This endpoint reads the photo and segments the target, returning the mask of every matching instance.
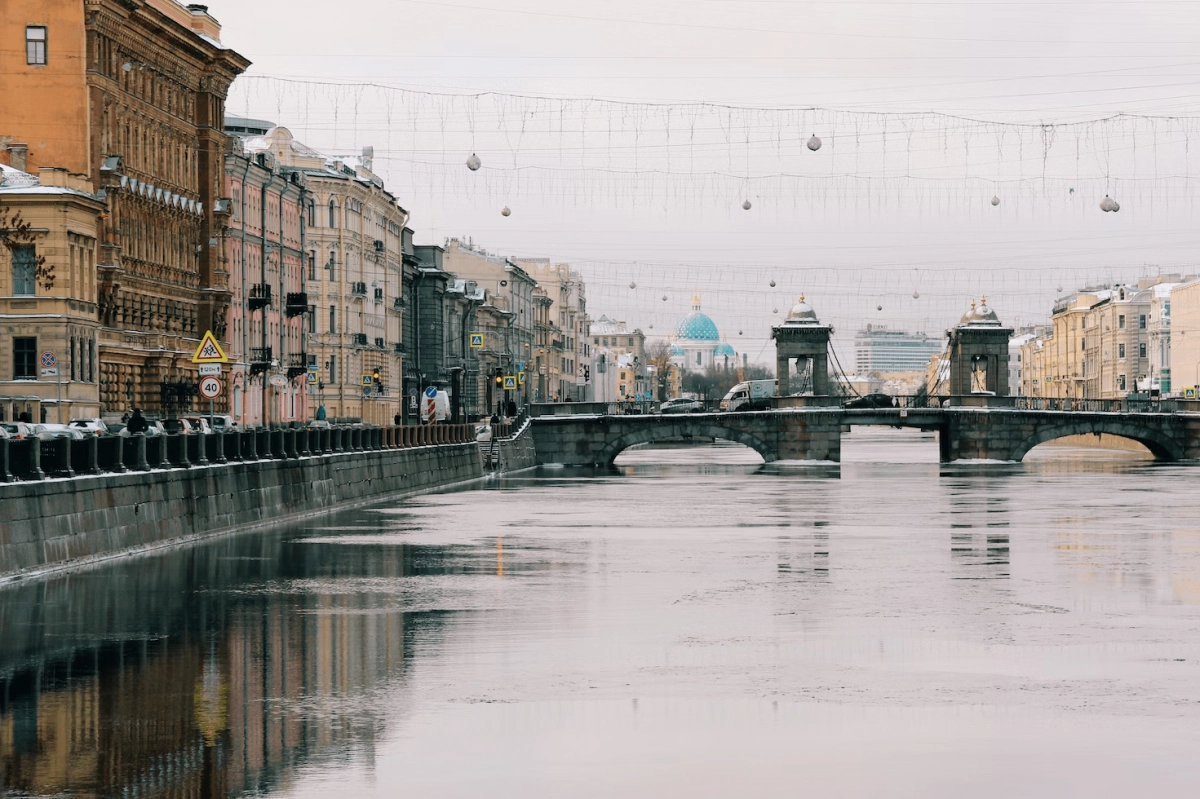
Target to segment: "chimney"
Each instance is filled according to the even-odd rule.
[[[28,146],[23,143],[10,142],[7,146],[4,159],[5,163],[15,169],[22,171],[27,171]]]

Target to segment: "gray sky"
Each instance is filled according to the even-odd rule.
[[[844,334],[866,321],[939,332],[954,322],[973,296],[987,294],[1006,322],[1032,322],[1046,316],[1058,288],[1164,271],[1196,271],[1191,140],[1200,141],[1200,98],[1200,4],[1175,0],[1060,2],[877,2],[873,0],[614,0],[600,5],[527,0],[347,0],[335,5],[304,0],[210,0],[211,11],[224,25],[224,41],[256,62],[232,93],[229,111],[271,118],[313,146],[339,154],[375,146],[377,168],[410,212],[419,242],[467,235],[489,250],[579,262],[589,277],[590,307],[660,333],[688,308],[693,287],[730,340],[754,358],[762,351],[774,310],[785,313],[801,290]],[[1096,205],[1108,191],[1122,203],[1120,214],[1104,214]],[[478,174],[462,166],[473,149],[485,160]],[[1118,112],[1155,117],[1091,123]],[[816,154],[802,145],[813,132],[823,139]],[[510,93],[467,100],[451,98],[483,91]]]

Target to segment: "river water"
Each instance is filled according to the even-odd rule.
[[[261,533],[233,537],[0,591],[0,792],[13,796],[542,797],[1021,797],[1195,796],[1200,777],[1200,519],[1196,467],[1157,465],[1128,452],[1041,447],[1023,464],[939,465],[935,439],[909,431],[856,431],[846,438],[841,466],[762,466],[753,451],[735,446],[629,450],[614,473],[543,470]]]

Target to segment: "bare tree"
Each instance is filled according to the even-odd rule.
[[[32,226],[23,219],[19,211],[12,211],[8,206],[0,206],[0,243],[14,255],[20,247],[34,245],[37,237],[32,231]],[[47,266],[45,257],[39,254],[34,259],[35,278],[45,291],[51,291],[55,283],[54,266]]]
[[[668,398],[670,361],[671,357],[671,346],[665,341],[657,341],[646,346],[646,356],[648,364],[655,369],[655,380],[654,395],[659,402],[664,401]]]

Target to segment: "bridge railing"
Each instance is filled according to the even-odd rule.
[[[1178,413],[1177,403],[1172,399],[1144,398],[1100,399],[1015,397],[1016,407],[1022,410],[1062,411],[1116,413]]]

